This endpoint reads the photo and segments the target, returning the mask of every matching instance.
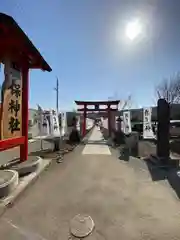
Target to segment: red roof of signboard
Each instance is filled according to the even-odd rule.
[[[40,69],[46,71],[52,71],[51,67],[48,64],[41,55],[37,49],[33,44],[28,37],[23,31],[12,17],[7,15],[3,13],[0,13],[0,62],[4,62],[4,61],[7,56],[10,56],[10,59],[18,65],[21,66],[24,61],[26,61],[29,68],[35,68]]]

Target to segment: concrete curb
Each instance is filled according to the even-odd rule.
[[[0,200],[0,215],[2,215],[8,206],[12,204],[20,195],[24,191],[33,183],[46,168],[51,164],[52,160],[50,159],[45,159],[47,160],[43,160],[42,163],[37,170],[37,171],[30,174],[26,176],[19,179],[19,183],[18,185],[12,193],[10,193],[10,195],[1,199]]]
[[[42,161],[42,158],[37,156],[28,156],[28,158],[29,158],[26,162],[20,163],[12,166],[9,168],[18,172],[20,177],[24,175],[29,174],[36,171],[39,167]],[[33,159],[34,160],[35,158],[35,161],[30,161],[29,159]]]
[[[17,186],[18,186],[19,180],[18,172],[13,170],[1,170],[2,173],[2,171],[4,172],[11,173],[12,175],[12,176],[9,180],[5,182],[0,185],[0,197],[2,198],[7,196],[13,191],[14,191]]]

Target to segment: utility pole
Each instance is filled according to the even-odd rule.
[[[57,116],[59,113],[59,81],[57,76],[56,81],[56,87],[54,89],[56,92],[56,102]]]

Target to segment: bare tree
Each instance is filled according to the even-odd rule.
[[[120,110],[128,109],[131,108],[132,102],[132,95],[129,95],[127,99],[123,101],[124,100],[120,101]]]
[[[156,100],[160,99],[161,98],[165,99],[169,104],[178,103],[180,103],[180,73],[178,73],[173,77],[172,77],[169,79],[165,79],[157,86],[155,90],[156,92]]]

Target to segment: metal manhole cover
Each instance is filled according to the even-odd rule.
[[[70,231],[73,236],[81,238],[84,237],[88,236],[93,230],[95,225],[94,226],[94,222],[90,216],[78,214],[78,215],[75,216],[70,222]]]

